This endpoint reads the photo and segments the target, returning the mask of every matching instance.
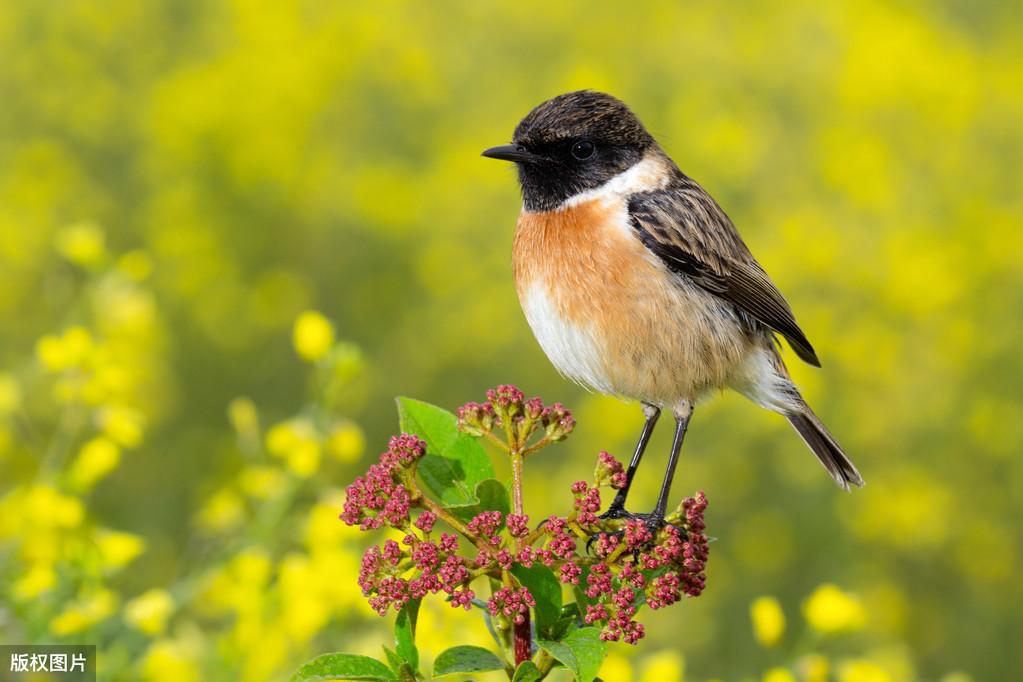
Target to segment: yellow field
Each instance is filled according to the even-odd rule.
[[[0,643],[98,642],[101,680],[282,680],[311,655],[341,649],[379,655],[390,625],[366,607],[355,580],[363,537],[337,520],[345,485],[375,458],[397,426],[392,397],[404,393],[451,409],[503,381],[575,408],[577,432],[532,466],[526,505],[546,513],[556,491],[587,475],[600,448],[626,458],[642,421],[638,407],[583,392],[558,377],[531,337],[513,292],[509,249],[518,200],[513,172],[478,153],[508,140],[519,117],[548,96],[583,87],[606,90],[628,101],[683,169],[714,193],[786,296],[824,363],[815,371],[786,356],[805,394],[862,470],[868,487],[847,495],[837,489],[784,421],[728,394],[697,409],[674,490],[677,497],[706,489],[712,548],[705,595],[676,609],[646,615],[649,636],[638,647],[616,644],[601,673],[608,682],[694,680],[849,682],[1006,680],[1020,676],[1023,593],[1023,351],[1023,25],[1015,2],[516,2],[9,1],[0,11]],[[435,603],[423,609],[420,645],[427,655],[453,643],[488,643],[476,616]],[[671,430],[661,425],[637,485],[639,503],[652,506]]]

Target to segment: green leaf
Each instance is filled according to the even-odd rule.
[[[599,629],[592,627],[586,627],[570,632],[562,641],[556,641],[540,639],[538,645],[556,659],[561,662],[574,673],[578,682],[591,682],[596,676],[605,655],[605,644],[599,639]]]
[[[503,642],[494,626],[487,604],[478,598],[473,598],[471,601],[474,607],[480,610],[484,619],[485,624],[492,638],[499,649],[504,646]]]
[[[556,628],[561,615],[562,599],[561,585],[551,570],[541,564],[537,563],[528,568],[518,563],[512,567],[511,572],[529,591],[536,603],[534,610],[536,618],[536,628],[539,637],[552,639],[557,637]]]
[[[431,404],[400,396],[397,400],[401,430],[417,435],[427,442],[427,453],[418,464],[418,472],[423,481],[445,506],[474,504],[478,502],[474,492],[477,485],[483,480],[494,477],[492,463],[483,448],[474,438],[458,431],[456,416]]]
[[[503,660],[490,651],[481,647],[465,645],[450,648],[438,655],[435,661],[433,675],[440,676],[455,673],[461,673],[503,670],[506,666]]]
[[[484,511],[498,511],[505,515],[509,514],[510,506],[510,496],[504,485],[498,480],[490,478],[480,482],[476,487],[474,492],[477,502],[472,504],[447,506],[447,509],[460,519],[468,521],[478,514]]]
[[[393,682],[396,680],[395,674],[383,663],[370,657],[346,653],[332,653],[319,656],[304,664],[291,678],[291,682],[318,682],[330,680],[367,680]]]
[[[538,682],[544,678],[537,666],[532,661],[528,660],[522,662],[515,671],[512,682]]]
[[[552,639],[560,640],[573,626],[577,627],[582,625],[582,617],[580,613],[579,607],[576,602],[571,602],[562,607],[558,620],[553,629],[553,635]]]
[[[406,661],[413,670],[419,670],[419,656],[415,641],[415,630],[421,599],[411,599],[403,606],[396,619],[394,631],[396,651],[402,660]]]
[[[404,660],[394,651],[383,645],[384,652],[390,667],[395,673],[399,672]]]

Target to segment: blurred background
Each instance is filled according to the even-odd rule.
[[[675,486],[675,497],[705,489],[713,544],[705,596],[645,618],[650,635],[637,648],[615,645],[602,673],[607,680],[840,680],[844,682],[1005,680],[1022,671],[1023,359],[1023,193],[1023,19],[1013,2],[635,2],[332,3],[259,1],[11,2],[0,4],[0,642],[98,642],[102,680],[280,680],[311,655],[343,648],[378,655],[390,622],[369,612],[354,583],[362,537],[336,520],[345,485],[374,459],[397,426],[392,397],[407,394],[451,409],[504,381],[574,408],[580,426],[570,439],[530,465],[527,507],[536,517],[563,510],[570,482],[587,476],[600,448],[627,458],[642,421],[638,407],[583,392],[557,376],[531,337],[514,295],[509,254],[519,200],[512,168],[478,156],[484,147],[507,142],[520,116],[549,96],[587,86],[627,100],[682,168],[717,197],[788,299],[824,362],[816,371],[786,357],[806,395],[858,464],[869,485],[848,495],[838,490],[784,421],[728,394],[697,409]],[[487,643],[474,615],[436,605],[422,615],[422,647],[434,654],[449,643]],[[669,442],[662,426],[638,482],[637,507],[652,505]]]

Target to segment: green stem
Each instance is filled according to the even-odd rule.
[[[517,450],[512,450],[511,455],[512,481],[512,508],[513,513],[519,515],[523,514],[523,495],[522,491],[523,477],[523,455]]]
[[[527,447],[522,450],[522,456],[523,458],[549,445],[552,442],[546,435],[532,445]]]
[[[513,624],[514,658],[516,666],[532,657],[532,645],[530,621],[530,611],[526,609],[523,622]],[[522,489],[523,483],[523,464],[524,458],[517,442],[510,450],[512,473],[512,512],[518,515],[522,515],[524,510]],[[520,538],[516,543],[517,550],[521,550],[524,542]]]
[[[476,546],[481,549],[486,548],[478,536],[471,532],[463,522],[449,513],[443,508],[435,502],[426,496],[419,493],[419,497],[416,501],[433,513],[465,537]]]
[[[550,673],[554,666],[555,660],[545,650],[541,650],[538,655],[536,663],[538,669],[541,674],[541,679],[545,678]]]

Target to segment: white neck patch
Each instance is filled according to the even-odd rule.
[[[641,160],[626,170],[613,177],[601,186],[581,192],[570,197],[560,204],[556,210],[563,210],[597,199],[627,196],[639,192],[644,192],[663,188],[669,180],[669,174],[665,162],[659,154],[648,152]]]

